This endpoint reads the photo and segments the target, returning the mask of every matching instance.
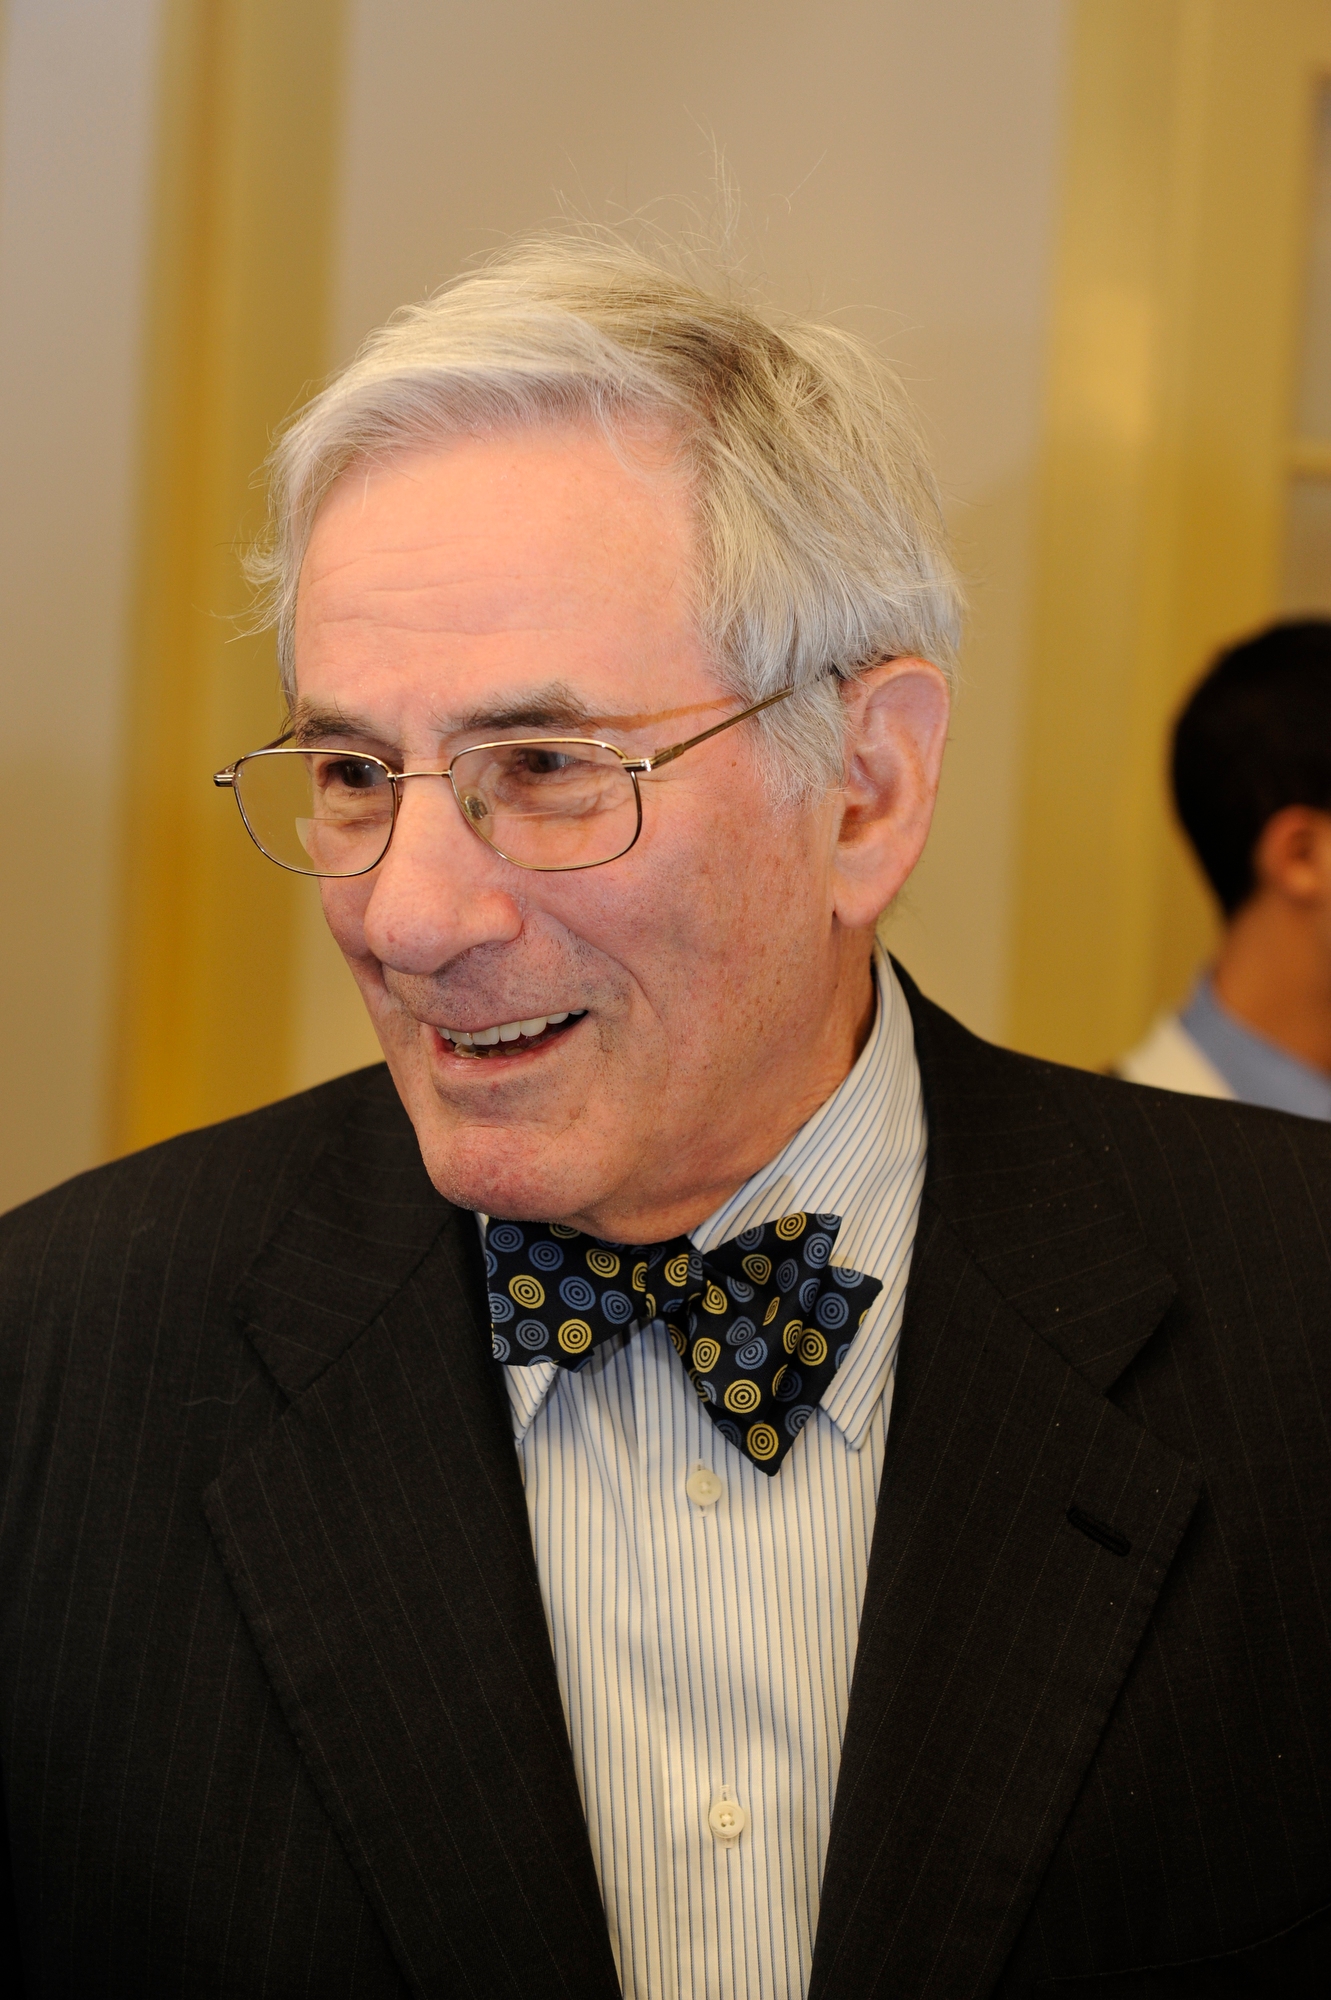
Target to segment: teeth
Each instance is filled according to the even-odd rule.
[[[478,1031],[439,1029],[440,1034],[458,1047],[491,1047],[501,1042],[510,1043],[521,1037],[533,1038],[539,1035],[549,1026],[557,1026],[572,1018],[581,1018],[582,1010],[572,1013],[566,1010],[541,1017],[536,1017],[489,1027]]]

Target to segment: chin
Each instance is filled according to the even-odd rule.
[[[427,1172],[440,1195],[457,1207],[515,1220],[562,1221],[592,1209],[605,1191],[602,1178],[589,1172],[584,1148],[573,1134],[554,1144],[491,1125],[443,1132],[432,1122],[424,1129],[416,1127]]]

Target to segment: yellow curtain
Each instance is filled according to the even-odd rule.
[[[276,734],[281,714],[272,639],[240,635],[247,602],[237,554],[263,518],[255,476],[277,426],[326,368],[327,298],[339,104],[341,0],[168,0],[162,88],[154,269],[144,404],[140,549],[134,614],[115,1076],[108,1124],[114,1152],[274,1099],[288,1086],[296,889],[243,838],[230,795],[212,788],[211,771]]]
[[[1213,936],[1213,916],[1166,809],[1165,746],[1169,718],[1183,690],[1217,647],[1275,613],[1317,90],[1331,63],[1331,3],[1309,0],[1082,0],[1077,10],[1069,98],[1062,240],[1057,267],[1010,1028],[1017,1045],[1063,1060],[1100,1067],[1128,1047],[1161,1004],[1176,999]]]

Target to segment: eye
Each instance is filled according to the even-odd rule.
[[[367,790],[385,782],[385,771],[376,763],[365,759],[343,758],[335,761],[327,772],[325,781],[343,786],[350,790]]]
[[[534,747],[523,748],[518,756],[511,760],[510,769],[532,776],[556,775],[568,769],[576,760],[567,751]]]
[[[335,756],[323,755],[313,759],[315,782],[322,791],[340,793],[368,793],[387,784],[387,774],[383,766],[373,759],[350,756]]]

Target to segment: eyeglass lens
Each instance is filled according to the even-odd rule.
[[[631,847],[638,833],[639,811],[637,788],[617,755],[595,744],[552,740],[533,743],[506,743],[464,752],[453,762],[452,773],[457,796],[472,826],[503,855],[523,866],[545,869],[586,867],[614,859]]]
[[[506,858],[527,868],[554,870],[593,866],[618,857],[632,846],[639,828],[639,801],[634,781],[614,752],[589,743],[549,739],[484,746],[461,754],[452,765],[453,787],[462,810],[473,830]],[[236,779],[238,801],[250,832],[265,854],[285,868],[308,875],[347,877],[367,872],[383,857],[394,827],[394,792],[391,773],[379,760],[342,753],[278,749],[254,754],[240,762]]]

